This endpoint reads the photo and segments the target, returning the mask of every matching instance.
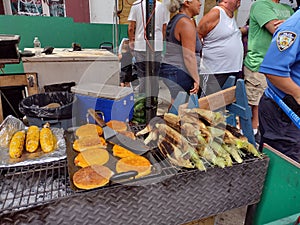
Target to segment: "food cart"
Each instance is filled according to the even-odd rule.
[[[149,152],[153,158],[152,163],[154,169],[151,174],[142,178],[130,180],[123,182],[112,182],[103,187],[86,191],[73,189],[68,170],[68,163],[66,159],[40,164],[30,165],[19,167],[0,168],[1,183],[0,187],[1,206],[0,219],[3,224],[29,223],[36,224],[44,223],[83,224],[180,224],[215,215],[231,209],[254,204],[259,202],[263,187],[269,161],[269,157],[258,158],[247,156],[241,164],[234,163],[233,166],[222,168],[208,167],[206,172],[195,169],[178,168],[165,159],[158,150],[154,148]],[[72,141],[70,141],[70,134],[65,133],[67,154],[72,147]],[[236,103],[236,88],[230,88],[232,103]],[[135,132],[140,131],[143,127],[138,125],[130,128]]]

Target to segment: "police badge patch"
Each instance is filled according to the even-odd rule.
[[[277,37],[277,46],[280,51],[283,51],[289,48],[294,42],[296,38],[296,33],[289,31],[283,31],[279,33]]]

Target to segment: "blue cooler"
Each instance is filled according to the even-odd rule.
[[[132,119],[133,115],[134,101],[134,96],[132,88],[109,85],[89,83],[80,84],[71,88],[71,90],[75,95],[77,99],[76,103],[73,108],[73,115],[75,115],[77,126],[87,123],[87,110],[91,108],[98,112],[102,112],[105,122],[107,122],[110,120],[117,120],[121,121],[128,122]],[[90,117],[88,117],[90,123],[94,123],[94,120]]]

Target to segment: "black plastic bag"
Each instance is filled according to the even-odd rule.
[[[20,112],[27,116],[33,117],[53,119],[67,119],[72,117],[72,112],[73,104],[76,100],[76,96],[72,93],[66,92],[46,92],[48,93],[43,93],[30,96],[24,99],[20,102],[19,107]],[[61,106],[52,108],[46,107],[51,103],[57,103]]]

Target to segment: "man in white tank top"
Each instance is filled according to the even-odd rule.
[[[128,38],[129,36],[130,47],[133,52],[136,62],[137,72],[139,79],[140,83],[139,90],[141,93],[145,93],[145,86],[146,66],[146,46],[149,45],[149,40],[146,40],[146,30],[149,25],[146,20],[146,0],[136,0],[132,5],[128,18]],[[154,70],[154,76],[151,80],[151,84],[153,91],[154,96],[158,96],[158,87],[156,79],[158,77],[160,64],[162,58],[161,56],[163,49],[163,41],[165,37],[165,33],[167,24],[169,20],[169,15],[167,11],[166,6],[157,0],[155,4],[155,20],[154,49],[149,50],[154,52],[155,63]]]
[[[200,39],[203,41],[202,58],[200,74],[203,74],[203,91],[205,95],[211,94],[220,90],[223,85],[229,76],[232,75],[237,76],[242,69],[243,57],[243,45],[241,37],[241,33],[236,23],[234,16],[234,12],[240,5],[240,0],[220,0],[217,5],[209,11],[200,21],[197,28]]]

